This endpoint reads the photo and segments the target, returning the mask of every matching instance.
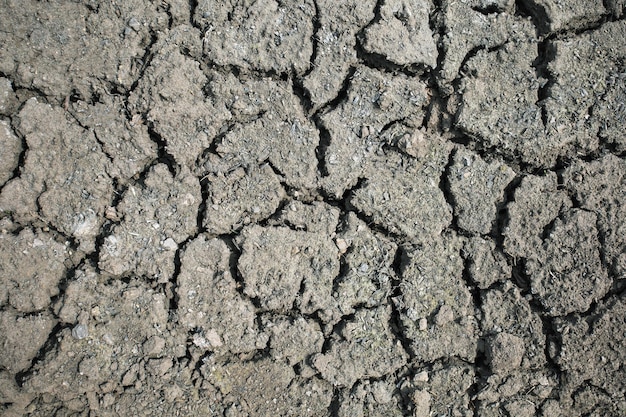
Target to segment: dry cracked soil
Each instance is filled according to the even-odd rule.
[[[0,0],[0,414],[4,416],[479,416],[625,416],[626,410],[626,6],[625,0],[49,0]]]

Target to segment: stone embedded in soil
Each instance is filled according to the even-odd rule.
[[[535,28],[530,20],[518,17],[509,12],[484,14],[474,8],[484,9],[499,6],[487,1],[462,2],[451,0],[444,3],[444,26],[446,30],[441,41],[443,47],[444,57],[439,77],[440,83],[446,93],[453,93],[453,88],[451,84],[458,76],[462,65],[468,55],[480,48],[494,48],[509,42],[522,42],[532,40],[535,36]],[[510,9],[509,5],[502,4],[503,8]]]
[[[313,21],[316,17],[316,6],[312,0],[305,0],[299,3],[279,2],[272,0],[263,0],[250,3],[237,0],[228,2],[209,0],[200,0],[195,8],[194,23],[203,29],[204,54],[209,62],[222,66],[237,66],[249,70],[258,70],[267,72],[284,73],[292,71],[302,74],[309,66],[309,61],[313,51],[312,38],[314,31]]]
[[[337,240],[341,239],[346,245],[347,252],[343,255],[344,273],[334,281],[334,297],[338,302],[342,315],[352,314],[357,306],[373,307],[383,305],[392,291],[392,282],[397,278],[392,266],[395,259],[397,245],[384,237],[372,232],[363,221],[359,220],[355,214],[351,212],[347,217],[345,230],[338,234]]]
[[[302,317],[292,318],[285,316],[277,316],[263,320],[263,328],[266,329],[270,336],[268,345],[270,349],[270,355],[275,359],[279,361],[285,361],[291,366],[295,365],[307,359],[313,354],[321,352],[324,341],[324,335],[321,330],[319,324],[312,320],[308,320]]]
[[[352,320],[346,320],[345,325],[338,334],[334,336],[328,352],[314,356],[312,360],[313,365],[321,374],[323,378],[335,386],[346,387],[351,387],[357,380],[365,378],[378,378],[391,373],[403,366],[407,360],[407,355],[398,340],[394,337],[389,328],[391,308],[384,306],[371,309],[358,309]]]
[[[113,192],[112,183],[108,173],[111,166],[107,156],[103,153],[94,133],[79,126],[65,114],[61,108],[41,103],[35,98],[28,101],[18,115],[19,119],[18,130],[25,137],[28,150],[20,175],[7,183],[0,194],[0,211],[11,212],[16,220],[23,222],[33,221],[39,219],[52,225],[67,236],[71,236],[77,240],[82,251],[89,252],[95,248],[95,238],[99,234],[105,208],[110,202]]]
[[[30,313],[44,310],[51,303],[51,298],[59,294],[59,284],[66,274],[66,264],[69,264],[69,252],[67,247],[55,241],[51,235],[41,232],[34,232],[30,229],[23,229],[18,235],[0,233],[0,252],[2,256],[0,260],[0,306],[8,305],[23,313]]]
[[[103,271],[118,276],[130,274],[142,275],[160,282],[166,282],[174,272],[174,260],[177,244],[180,244],[197,230],[197,213],[201,199],[199,181],[185,169],[173,177],[165,164],[157,164],[151,168],[142,185],[130,185],[116,210],[123,219],[104,240],[100,253],[99,266]]]
[[[379,137],[386,126],[395,121],[402,120],[404,124],[414,128],[419,127],[423,121],[427,99],[426,85],[417,78],[411,78],[401,75],[391,76],[380,71],[360,66],[351,79],[346,98],[337,107],[321,116],[321,121],[330,136],[330,143],[325,151],[324,165],[328,175],[322,179],[322,185],[325,190],[337,198],[341,198],[345,191],[354,186],[363,175],[371,159],[381,151],[382,143]]]
[[[57,99],[59,103],[76,91],[84,101],[109,89],[111,84],[119,85],[124,89],[129,89],[141,72],[141,63],[154,31],[168,27],[168,17],[164,11],[158,11],[157,5],[143,0],[132,0],[119,3],[106,2],[92,7],[78,2],[42,3],[30,0],[6,2],[3,6],[3,26],[8,28],[0,33],[0,44],[5,45],[0,52],[0,73],[10,76],[16,87],[33,88]]]
[[[531,291],[539,300],[550,316],[563,315],[575,312],[585,312],[593,302],[602,298],[610,288],[612,281],[608,276],[600,256],[600,246],[596,227],[597,217],[594,213],[581,210],[573,210],[556,220],[552,229],[541,247],[536,248],[537,256],[527,260],[526,271],[529,275],[531,280]]]
[[[538,27],[541,32],[555,32],[567,30],[583,29],[591,24],[598,22],[606,13],[603,0],[523,0],[522,2],[535,17],[535,21]]]
[[[606,22],[596,30],[586,32],[573,39],[551,41],[550,46],[555,57],[548,65],[549,76],[553,81],[549,86],[548,97],[545,101],[546,117],[548,132],[565,137],[575,138],[586,149],[594,150],[598,145],[598,138],[607,143],[615,145],[619,152],[626,150],[626,138],[623,133],[626,128],[626,105],[623,100],[626,93],[626,51],[622,44],[626,36],[626,21]]]
[[[178,164],[194,168],[197,159],[204,150],[208,148],[224,123],[231,118],[231,114],[225,107],[223,102],[205,95],[204,88],[210,81],[200,68],[200,64],[194,59],[184,55],[181,51],[188,42],[193,49],[193,39],[197,44],[200,33],[194,28],[183,26],[162,34],[155,47],[155,54],[136,88],[129,97],[129,110],[135,119],[141,124],[141,117],[146,114],[146,122],[165,143],[167,152],[172,155]]]
[[[220,390],[222,397],[222,402],[227,408],[225,415],[246,415],[252,417],[261,417],[273,415],[323,416],[329,415],[327,409],[333,397],[332,387],[320,379],[302,380],[296,376],[291,366],[266,358],[255,361],[244,362],[238,361],[214,366],[204,371],[209,382]]]
[[[580,204],[581,208],[596,213],[598,217],[597,227],[600,234],[603,257],[611,271],[618,277],[623,277],[626,272],[626,191],[626,164],[624,160],[612,155],[608,155],[600,159],[590,163],[577,162],[567,169],[564,174],[566,187],[575,193],[575,198]]]
[[[506,258],[500,249],[496,249],[496,244],[492,239],[480,237],[472,237],[466,241],[463,250],[463,256],[468,262],[467,268],[470,278],[479,288],[484,289],[488,288],[496,282],[508,280],[511,276],[512,269]]]
[[[57,321],[50,313],[40,313],[37,315],[22,316],[11,309],[0,311],[0,346],[2,346],[2,355],[0,355],[0,366],[10,372],[15,373],[28,369],[41,348],[44,344]]]
[[[198,332],[194,342],[202,350],[219,351],[229,351],[235,353],[247,352],[266,347],[267,337],[259,333],[254,305],[238,292],[238,285],[231,273],[231,258],[233,254],[222,240],[209,238],[201,235],[186,245],[181,255],[181,271],[178,277],[178,286],[176,290],[178,298],[179,321],[185,328]]]
[[[157,144],[151,140],[143,119],[138,115],[128,120],[125,116],[126,109],[122,98],[115,96],[105,96],[101,97],[100,102],[91,105],[84,101],[80,101],[72,105],[71,112],[81,125],[88,129],[92,129],[96,138],[102,146],[102,150],[111,158],[111,166],[108,173],[117,179],[120,184],[127,183],[130,179],[144,170],[145,166],[157,158]]]
[[[545,228],[557,218],[559,214],[570,208],[572,204],[566,192],[559,189],[557,174],[549,172],[544,176],[529,175],[524,177],[514,193],[514,201],[508,204],[509,221],[504,231],[504,249],[506,253],[515,258],[533,257],[537,249],[542,246],[542,241]]]
[[[483,335],[489,339],[493,339],[497,334],[504,333],[514,336],[523,341],[524,351],[518,364],[521,369],[536,369],[546,365],[545,348],[546,342],[541,317],[531,306],[528,300],[521,294],[519,289],[512,282],[505,282],[504,284],[481,294],[482,306],[481,328]],[[506,364],[493,371],[506,371],[502,374],[508,374],[516,368],[506,368]]]
[[[285,191],[280,182],[280,177],[276,175],[267,163],[260,166],[250,166],[247,170],[240,168],[228,173],[208,174],[206,187],[208,195],[203,224],[208,233],[219,234],[227,234],[238,230],[243,226],[268,218],[276,211],[286,195]]]
[[[394,300],[399,311],[404,334],[409,341],[412,352],[419,360],[429,362],[445,357],[459,357],[467,361],[474,361],[477,344],[476,325],[471,294],[462,277],[463,263],[460,253],[463,240],[453,235],[446,235],[431,240],[408,251],[401,266],[400,281],[401,296]],[[423,331],[419,325],[421,319],[427,319],[427,328]]]
[[[411,240],[420,243],[437,237],[452,222],[452,212],[439,185],[449,153],[450,147],[445,145],[436,145],[431,156],[422,162],[390,152],[387,157],[371,167],[371,171],[363,185],[351,193],[350,204],[378,225],[395,234],[405,236]]]
[[[452,165],[449,169],[447,177],[454,204],[453,205],[458,226],[469,232],[483,234],[489,234],[496,220],[497,205],[504,199],[504,191],[506,187],[515,177],[515,172],[506,165],[498,162],[487,163],[475,153],[460,148],[454,153]]]
[[[303,84],[309,94],[314,109],[336,98],[352,66],[357,64],[356,35],[368,23],[374,18],[374,9],[377,3],[373,0],[351,0],[339,2],[332,0],[316,0],[318,10],[317,23],[319,27],[315,33],[316,53],[310,72],[304,77]]]
[[[626,314],[626,305],[622,297],[617,296],[600,303],[589,316],[576,316],[571,320],[557,320],[556,328],[561,338],[561,348],[556,354],[555,360],[564,375],[564,381],[561,396],[566,407],[571,400],[570,394],[584,387],[597,387],[608,397],[609,403],[603,405],[606,409],[606,415],[621,415],[626,408],[625,396],[626,392],[626,351],[624,347],[626,340],[626,333],[624,329],[624,318]],[[587,406],[584,401],[580,401],[583,405]]]
[[[336,246],[329,236],[294,230],[286,227],[269,227],[254,226],[243,229],[239,242],[242,252],[237,265],[245,283],[244,290],[245,294],[256,299],[263,309],[285,312],[291,310],[297,298],[296,306],[305,314],[312,314],[319,310],[325,314],[331,314],[335,307],[332,292],[333,281],[339,272],[339,263]]]
[[[4,120],[0,120],[0,186],[4,185],[7,181],[13,177],[14,170],[17,168],[21,152],[22,152],[22,141],[16,136],[11,127],[9,122]]]
[[[402,66],[415,65],[422,65],[435,68],[437,64],[437,50],[429,22],[429,16],[430,10],[433,6],[430,0],[418,0],[410,2],[400,0],[386,0],[380,8],[380,19],[365,29],[363,39],[363,48],[366,52],[383,56],[392,63]]]

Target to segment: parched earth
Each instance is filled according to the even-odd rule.
[[[196,0],[61,1],[1,0],[0,9],[0,411],[3,416],[517,416],[625,416],[626,409],[626,1],[622,0]]]

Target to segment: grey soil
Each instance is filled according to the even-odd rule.
[[[7,0],[0,2],[0,414],[4,416],[399,416],[626,416],[626,3],[622,0],[421,0],[187,1]]]

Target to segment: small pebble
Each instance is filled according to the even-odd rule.
[[[425,318],[421,318],[418,324],[420,332],[421,331],[426,331],[428,326],[427,319]]]
[[[337,247],[338,248],[340,253],[342,254],[346,253],[348,246],[347,242],[343,239],[341,238],[337,238],[335,242]]]
[[[428,382],[429,379],[428,372],[424,370],[420,372],[415,375],[414,380],[416,382]]]
[[[161,245],[162,245],[164,249],[172,251],[176,250],[178,247],[177,243],[172,238],[168,238],[162,242]]]
[[[82,324],[78,324],[73,328],[71,333],[74,338],[78,340],[85,339],[88,335],[88,329],[86,325]]]

